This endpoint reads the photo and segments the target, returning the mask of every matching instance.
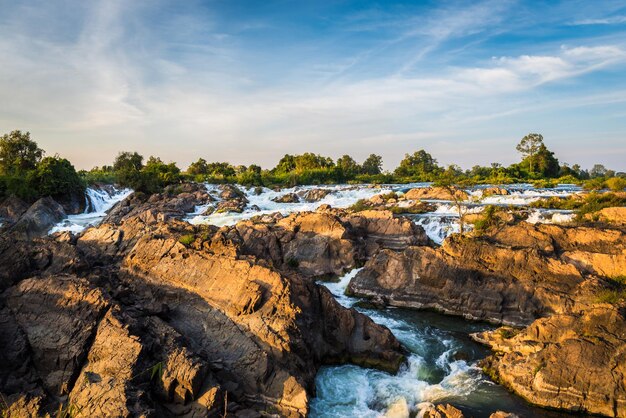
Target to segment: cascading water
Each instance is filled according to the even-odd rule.
[[[467,415],[476,418],[485,418],[497,410],[517,413],[521,417],[564,417],[569,415],[534,408],[487,379],[477,366],[477,361],[489,354],[485,348],[471,341],[467,334],[493,328],[485,324],[469,322],[429,312],[420,312],[398,309],[373,310],[357,308],[377,323],[388,327],[410,352],[407,363],[396,375],[352,365],[323,366],[316,377],[316,396],[311,403],[310,417],[376,417],[395,416],[390,412],[399,405],[417,415],[425,402],[440,403],[450,403],[463,410]],[[327,287],[342,306],[351,307],[359,300],[345,295],[345,290],[351,279],[359,272],[355,268],[336,283],[318,283]]]
[[[106,216],[106,212],[110,209],[117,203],[127,197],[133,191],[129,189],[117,189],[112,187],[109,189],[101,189],[87,188],[85,193],[86,199],[85,211],[81,214],[74,215],[70,215],[52,228],[48,233],[51,234],[56,232],[69,231],[73,233],[78,233],[82,231],[87,227],[96,225]]]

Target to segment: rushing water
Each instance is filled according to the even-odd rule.
[[[396,375],[351,365],[321,367],[316,379],[317,396],[311,402],[311,417],[384,417],[390,407],[402,405],[417,414],[423,402],[442,403],[451,403],[473,418],[485,418],[497,410],[517,413],[521,417],[565,417],[570,415],[540,409],[529,405],[486,378],[477,366],[477,362],[488,354],[487,349],[469,339],[469,333],[494,328],[487,324],[470,322],[460,319],[428,312],[420,312],[401,309],[370,310],[357,308],[378,323],[387,326],[410,352],[407,363]],[[358,300],[344,295],[345,289],[358,270],[353,270],[336,283],[320,283],[329,289],[343,306],[350,307]]]
[[[106,216],[106,212],[110,209],[117,203],[127,197],[133,191],[129,189],[121,189],[111,188],[110,190],[102,189],[87,188],[86,193],[86,207],[83,213],[74,215],[70,215],[52,228],[48,233],[51,234],[56,232],[67,231],[78,233],[82,231],[87,227],[97,225]]]
[[[258,215],[280,212],[284,215],[301,211],[313,211],[323,204],[338,208],[346,208],[361,199],[368,199],[377,194],[392,192],[403,193],[414,187],[427,187],[431,183],[414,183],[400,185],[394,184],[377,186],[365,185],[301,186],[277,191],[266,188],[240,188],[250,202],[242,213],[213,213],[209,215],[202,215],[206,210],[219,202],[219,187],[214,185],[207,185],[207,190],[217,201],[199,206],[185,219],[193,224],[232,225],[239,221]],[[581,190],[575,185],[561,185],[552,189],[536,189],[530,184],[515,184],[504,186],[511,193],[507,195],[482,197],[483,191],[487,186],[477,186],[466,190],[470,196],[470,201],[463,203],[461,209],[462,213],[477,213],[482,211],[486,205],[511,206],[523,206],[542,198],[553,197],[566,197]],[[459,216],[457,208],[449,201],[432,200],[428,202],[435,206],[435,210],[426,214],[411,216],[414,221],[425,229],[426,234],[437,244],[441,244],[446,237],[453,233],[459,232]],[[536,223],[558,223],[570,221],[573,216],[570,211],[560,211],[541,209],[533,209],[527,222]],[[274,202],[273,199],[291,193],[302,195],[311,189],[325,189],[330,193],[318,202],[280,203]],[[466,225],[469,229],[472,225]]]

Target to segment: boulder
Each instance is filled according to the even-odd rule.
[[[272,199],[272,201],[276,202],[277,203],[297,203],[301,202],[297,194],[293,193],[287,193],[285,194],[280,196]]]
[[[591,220],[595,218],[601,221],[611,223],[622,226],[626,225],[626,207],[610,207],[599,210],[601,211],[588,214],[585,215],[585,219]]]
[[[404,194],[405,199],[412,200],[461,200],[461,201],[469,199],[469,195],[464,190],[456,189],[451,193],[451,191],[442,187],[427,187],[425,188],[415,188],[408,191]]]
[[[331,193],[331,190],[325,189],[313,189],[306,191],[303,195],[303,199],[307,202],[311,203],[313,202],[317,202],[321,200]]]
[[[496,195],[497,196],[510,195],[510,192],[506,189],[502,187],[492,186],[494,187],[488,187],[484,189],[482,189],[482,198]]]
[[[9,196],[3,200],[0,204],[0,221],[7,221],[11,223],[15,222],[28,210],[29,206],[26,202],[15,196]]]
[[[41,236],[46,235],[51,228],[67,216],[62,206],[49,196],[38,200],[27,210],[9,230],[12,235],[29,239]]]

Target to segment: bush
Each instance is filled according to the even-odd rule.
[[[626,187],[626,179],[618,177],[613,177],[606,180],[606,187],[613,191],[623,191]]]
[[[61,198],[84,193],[85,189],[85,185],[83,181],[76,171],[73,165],[66,159],[55,157],[46,157],[38,163],[37,167],[34,172],[30,175],[30,181],[40,196],[51,196],[57,198]]]
[[[196,238],[194,234],[185,234],[187,235],[183,235],[179,238],[179,242],[187,247],[188,247],[195,242]]]

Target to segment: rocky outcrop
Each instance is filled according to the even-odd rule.
[[[460,201],[469,199],[469,195],[465,191],[458,189],[451,191],[443,187],[428,187],[424,188],[415,188],[408,191],[404,194],[405,199],[412,200],[460,200]]]
[[[441,248],[411,246],[400,252],[383,250],[374,255],[351,282],[347,290],[353,295],[381,299],[390,305],[435,310],[468,318],[501,323],[525,325],[540,317],[587,306],[594,301],[599,290],[608,284],[597,276],[614,277],[620,271],[624,271],[626,240],[624,233],[618,230],[593,230],[581,227],[565,227],[553,225],[532,225],[523,222],[477,237],[453,236],[447,239]]]
[[[0,204],[0,222],[7,222],[12,223],[17,221],[28,209],[29,205],[21,199],[17,197],[13,196],[9,196],[3,200]]]
[[[307,191],[302,194],[302,198],[307,202],[311,203],[313,202],[317,202],[321,200],[331,193],[331,190],[325,189],[312,189]]]
[[[626,308],[606,305],[597,305],[579,312],[555,315],[537,320],[519,334],[504,330],[497,330],[476,335],[475,339],[489,346],[497,353],[484,361],[483,367],[499,381],[530,402],[541,406],[561,409],[572,412],[584,412],[614,417],[626,417]]]
[[[626,207],[610,207],[599,210],[601,211],[588,214],[585,215],[585,219],[592,220],[595,218],[600,221],[615,224],[622,226],[626,226]]]
[[[280,196],[272,199],[272,201],[276,202],[277,203],[297,203],[301,202],[297,194],[293,193],[287,193],[285,194]]]
[[[104,224],[113,224],[118,225],[129,219],[136,217],[141,217],[147,220],[160,221],[164,221],[170,218],[182,218],[189,213],[194,211],[196,206],[204,205],[215,200],[209,193],[203,184],[185,183],[185,184],[169,186],[161,193],[153,194],[149,196],[139,193],[133,193],[112,208],[102,222]]]
[[[15,236],[29,239],[45,235],[52,227],[67,216],[62,206],[49,196],[38,200],[25,212],[9,230],[9,233]]]
[[[47,237],[37,244],[42,262],[23,261],[32,256],[23,248],[0,254],[15,259],[20,268],[9,273],[3,283],[8,288],[0,297],[0,351],[6,360],[0,366],[0,390],[9,402],[8,408],[22,413],[78,410],[89,416],[183,416],[206,417],[221,415],[227,397],[229,415],[260,416],[259,411],[273,411],[288,418],[306,415],[316,373],[321,364],[348,362],[395,372],[404,360],[405,351],[390,332],[354,310],[343,309],[326,289],[315,284],[306,271],[291,268],[284,259],[301,250],[289,249],[289,242],[305,242],[315,236],[324,237],[323,245],[345,245],[361,258],[367,243],[353,234],[357,227],[330,210],[274,219],[268,224],[251,222],[223,228],[194,227],[178,220],[149,216],[151,201],[136,202],[148,210],[118,211],[115,223],[105,223],[63,243]],[[416,232],[391,216],[380,221],[389,225],[376,227],[361,219],[359,227],[379,234],[371,239],[385,245],[384,236]],[[278,251],[280,262],[273,260],[272,251]],[[56,251],[68,254],[56,261]],[[182,240],[182,236],[194,236],[196,241]],[[354,262],[354,256],[346,257],[343,262]]]
[[[410,245],[428,245],[429,240],[422,228],[403,218],[394,217],[392,213],[387,211],[371,211],[351,213],[322,206],[315,212],[303,212],[284,217],[267,216],[241,222],[235,226],[222,228],[213,239],[210,245],[214,249],[224,242],[236,242],[241,243],[240,249],[243,253],[255,256],[271,262],[277,268],[285,270],[296,270],[304,276],[313,278],[336,277],[364,262],[380,248],[403,249]]]
[[[482,197],[497,196],[510,195],[510,192],[506,189],[502,187],[499,187],[495,186],[493,187],[489,187],[482,189]]]

